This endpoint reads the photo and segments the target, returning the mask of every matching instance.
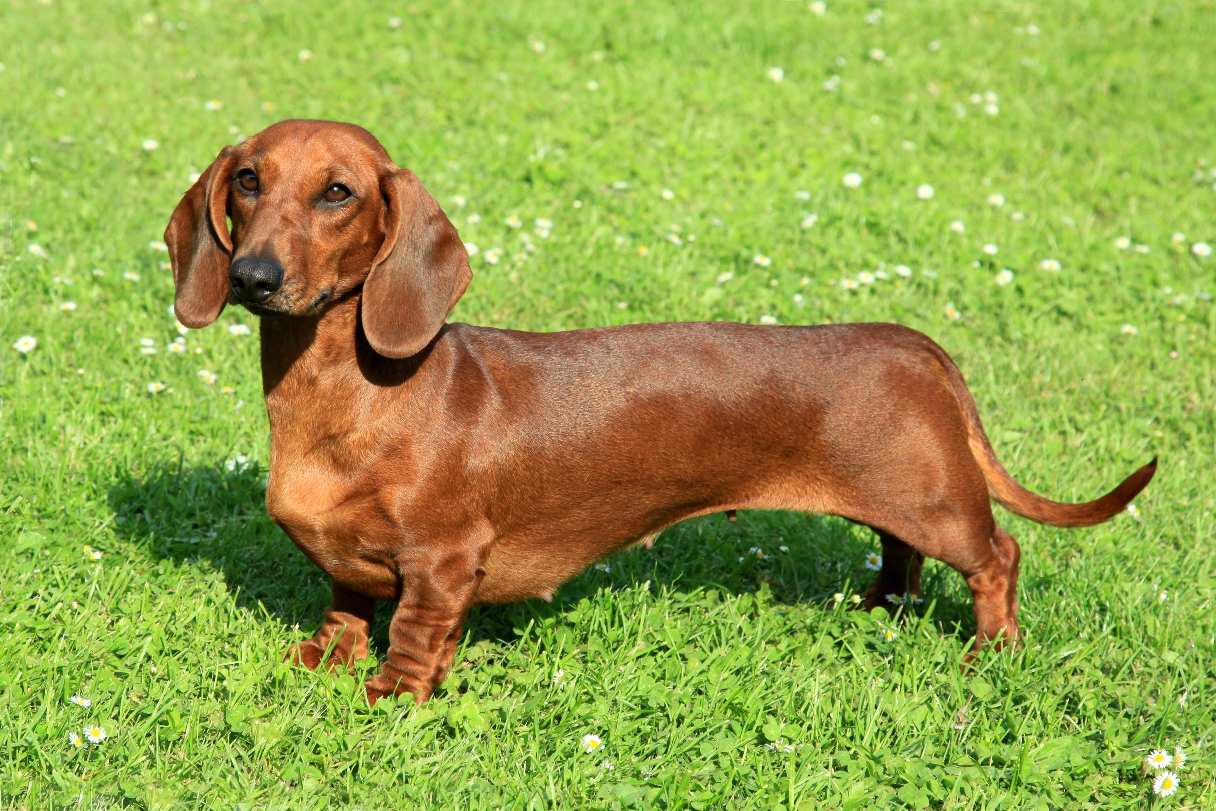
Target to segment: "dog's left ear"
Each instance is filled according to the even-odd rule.
[[[364,284],[361,319],[364,331],[371,346],[377,353],[390,358],[407,358],[422,350],[435,336],[470,282],[472,276],[466,249],[455,228],[415,175],[408,170],[395,168],[380,181],[384,208],[381,217],[384,240]]]

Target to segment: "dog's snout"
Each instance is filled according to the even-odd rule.
[[[231,290],[237,299],[244,302],[263,303],[280,288],[283,278],[283,269],[277,262],[263,258],[249,256],[238,259],[231,264],[229,276]]]

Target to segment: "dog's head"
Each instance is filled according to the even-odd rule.
[[[371,347],[386,357],[400,358],[415,354],[429,343],[472,279],[467,253],[452,223],[413,173],[395,165],[375,138],[362,128],[337,122],[290,120],[272,126],[234,147],[225,147],[175,208],[165,233],[176,287],[175,310],[181,323],[197,329],[215,320],[227,302],[241,304],[261,317],[314,317],[362,285],[361,322]]]

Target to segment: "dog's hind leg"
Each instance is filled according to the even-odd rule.
[[[892,607],[888,595],[916,597],[920,595],[920,581],[924,555],[895,536],[881,530],[875,530],[879,536],[883,550],[881,567],[876,578],[866,593],[862,605],[866,610],[879,606]]]

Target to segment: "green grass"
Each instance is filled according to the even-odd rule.
[[[10,807],[209,806],[535,808],[1216,807],[1214,657],[1216,260],[1193,255],[1193,242],[1216,243],[1213,2],[889,2],[876,25],[863,19],[873,5],[834,0],[821,18],[803,2],[689,5],[528,2],[387,5],[369,13],[336,3],[6,3],[0,11],[0,639],[0,803]],[[177,355],[166,254],[153,249],[179,196],[222,146],[280,119],[304,115],[360,122],[421,177],[480,253],[457,320],[539,330],[654,320],[902,321],[937,338],[966,373],[1002,461],[1028,486],[1060,499],[1090,499],[1156,453],[1163,467],[1132,515],[1091,530],[1059,531],[1000,514],[1022,545],[1022,651],[984,657],[973,679],[957,669],[972,629],[969,595],[954,571],[929,563],[925,605],[895,623],[898,639],[882,641],[886,618],[849,610],[831,597],[865,588],[870,535],[835,519],[764,513],[692,521],[566,585],[554,603],[476,609],[452,674],[429,705],[365,704],[358,677],[315,674],[280,663],[284,648],[313,631],[329,593],[324,578],[268,519],[262,506],[267,442],[255,336],[229,334],[252,317],[232,308]],[[1187,748],[1178,795],[1157,802],[1139,765],[1150,748]],[[74,752],[66,734],[95,720],[110,739]],[[881,269],[890,277],[850,290],[839,282]],[[27,356],[10,348],[24,334],[39,342]],[[585,733],[602,736],[601,752],[580,750]],[[533,234],[536,217],[553,221],[549,239]],[[1122,235],[1148,252],[1115,247]]]

